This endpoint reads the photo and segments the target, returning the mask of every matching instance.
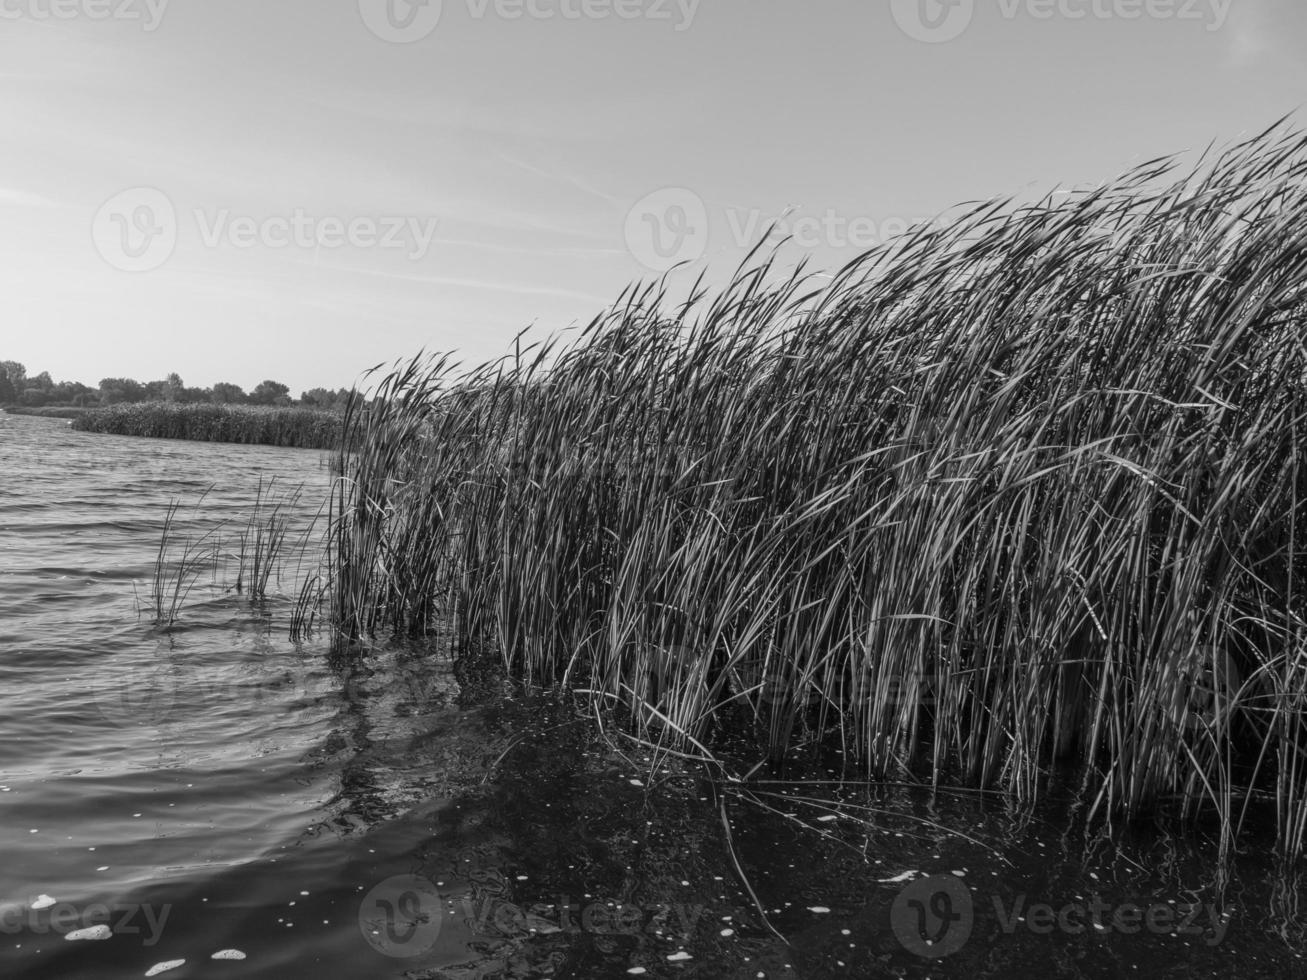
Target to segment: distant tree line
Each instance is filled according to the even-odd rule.
[[[15,361],[0,361],[0,405],[17,405],[29,408],[58,407],[97,407],[129,403],[164,402],[184,404],[254,405],[259,406],[299,406],[330,410],[343,409],[350,390],[317,388],[302,392],[298,400],[291,398],[289,386],[273,380],[264,380],[248,393],[238,385],[226,382],[217,383],[210,388],[187,387],[178,373],[170,373],[165,379],[143,383],[129,378],[104,378],[96,389],[75,381],[55,382],[47,371],[30,378],[24,365]]]

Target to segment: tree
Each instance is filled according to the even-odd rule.
[[[101,404],[106,405],[135,402],[140,402],[146,400],[146,387],[139,382],[132,379],[120,378],[107,378],[101,380],[99,385]]]
[[[13,404],[17,399],[17,392],[6,371],[0,366],[0,404]]]
[[[35,408],[44,406],[48,400],[46,392],[38,388],[32,387],[25,390],[22,394],[20,401],[23,406]]]
[[[21,392],[27,387],[26,380],[26,369],[24,365],[15,361],[4,361],[0,363],[0,369],[4,370],[15,389],[16,392]]]
[[[250,394],[249,399],[251,403],[258,405],[290,405],[289,390],[288,386],[272,380],[263,380]]]
[[[185,387],[181,377],[175,371],[168,374],[163,383],[163,396],[166,401],[175,402],[180,401]]]
[[[242,404],[248,399],[241,386],[224,382],[220,382],[213,385],[211,392],[211,401],[215,404]]]
[[[93,394],[93,390],[85,385],[74,381],[64,381],[57,384],[50,390],[49,394],[51,402],[66,404],[80,404],[79,399],[84,402],[87,396]]]
[[[34,388],[48,393],[55,386],[52,378],[47,370],[30,379],[26,383],[27,388]]]
[[[350,393],[348,389],[343,388],[333,391],[323,388],[314,388],[302,393],[301,402],[307,406],[328,410],[343,410],[349,398]]]

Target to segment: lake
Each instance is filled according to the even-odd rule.
[[[691,762],[652,755],[568,700],[525,694],[491,673],[456,669],[447,641],[381,643],[344,651],[323,634],[297,643],[288,638],[291,602],[316,561],[315,517],[332,481],[321,452],[134,439],[75,433],[64,422],[0,415],[0,850],[0,978],[432,978],[583,977],[1303,977],[1300,884],[1253,844],[1221,888],[1207,836],[1152,827],[1088,834],[1076,821],[1073,793],[1031,812],[984,793],[838,782],[838,760],[813,755],[765,768],[747,787],[711,779]],[[235,590],[237,535],[267,485],[304,488],[291,510],[283,574],[262,601]],[[174,535],[213,546],[218,557],[200,569],[171,629],[153,626],[149,600],[164,517],[171,500],[180,502]]]

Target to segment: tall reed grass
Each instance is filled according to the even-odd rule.
[[[286,447],[333,449],[340,443],[341,417],[338,413],[299,408],[271,408],[202,404],[181,405],[161,402],[109,406],[93,410],[75,419],[72,427],[79,431],[157,438],[268,445]]]
[[[153,625],[166,631],[180,619],[192,592],[208,572],[210,598],[215,591],[242,594],[253,604],[284,598],[303,606],[306,596],[317,586],[318,576],[304,566],[304,557],[311,552],[315,562],[321,553],[320,546],[311,546],[312,540],[321,534],[319,523],[323,511],[311,517],[300,512],[303,486],[279,484],[275,478],[257,483],[253,505],[243,522],[231,519],[207,521],[198,516],[210,491],[206,490],[195,503],[194,514],[181,519],[181,500],[170,500],[165,511],[159,544],[154,557],[151,586],[145,602],[138,605],[150,612]],[[288,578],[294,583],[295,596],[286,596],[276,589]],[[292,634],[304,635],[312,625],[311,618],[306,626],[293,627]],[[222,534],[234,525],[234,544]],[[235,565],[233,582],[231,564]]]
[[[283,490],[278,488],[275,477],[265,485],[261,477],[257,488],[254,506],[245,526],[237,535],[237,577],[234,587],[236,592],[247,592],[251,599],[260,600],[267,598],[269,583],[280,577],[287,550],[286,538],[290,528],[291,516],[298,506],[303,488],[298,486]]]
[[[1098,188],[1024,204],[1001,200],[963,208],[950,224],[918,227],[824,279],[778,272],[776,256],[750,255],[727,288],[673,301],[664,282],[633,287],[567,346],[556,341],[461,374],[445,359],[419,359],[381,380],[366,411],[357,399],[349,410],[333,516],[329,587],[332,620],[343,633],[422,632],[451,616],[463,644],[492,643],[527,680],[568,685],[624,707],[637,731],[664,744],[704,746],[729,719],[747,716],[772,752],[812,737],[832,740],[875,775],[918,770],[1038,799],[1054,765],[1078,766],[1098,818],[1170,807],[1219,819],[1222,854],[1227,856],[1255,800],[1274,809],[1282,854],[1300,856],[1307,833],[1307,665],[1304,643],[1307,465],[1300,463],[1307,426],[1307,137],[1278,128],[1182,171],[1175,160],[1154,161]]]
[[[221,551],[220,524],[192,535],[189,521],[179,521],[180,501],[173,499],[167,506],[152,571],[151,587],[147,597],[147,603],[154,626],[167,629],[177,622],[190,595],[206,571],[215,578]],[[203,503],[207,490],[196,505]]]

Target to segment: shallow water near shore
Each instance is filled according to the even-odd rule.
[[[746,788],[665,757],[660,763],[569,701],[521,694],[505,683],[456,671],[445,639],[340,652],[323,636],[295,644],[286,637],[298,556],[290,555],[280,593],[256,604],[231,589],[236,569],[222,562],[199,577],[172,629],[154,628],[145,605],[167,502],[180,499],[179,533],[197,537],[220,523],[227,553],[260,485],[304,486],[288,541],[306,534],[331,480],[318,452],[76,434],[62,421],[0,415],[0,847],[0,978],[80,978],[165,977],[319,978],[672,977],[1304,977],[1297,882],[1277,874],[1269,857],[1250,845],[1225,890],[1217,890],[1212,842],[1148,828],[1117,829],[1111,844],[1083,835],[1060,804],[1025,813],[985,794],[794,781],[836,775],[808,760],[777,768]],[[70,937],[108,927],[109,939]]]

